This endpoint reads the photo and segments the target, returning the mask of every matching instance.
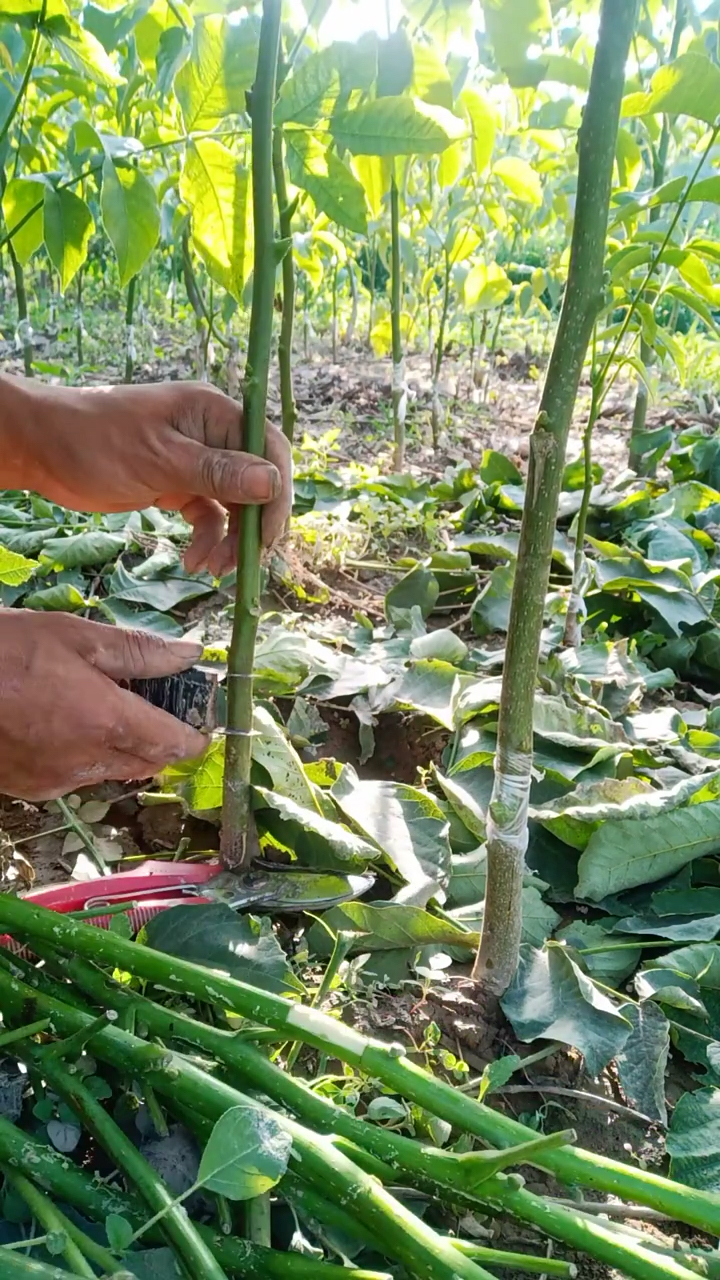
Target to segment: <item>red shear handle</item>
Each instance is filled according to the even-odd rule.
[[[22,896],[33,904],[64,913],[80,911],[97,901],[101,904],[129,901],[151,897],[160,899],[164,893],[174,897],[185,886],[192,887],[205,884],[218,874],[219,865],[216,861],[200,863],[177,862],[171,863],[155,860],[145,860],[132,871],[116,873],[91,881],[72,881],[44,886],[30,890]]]

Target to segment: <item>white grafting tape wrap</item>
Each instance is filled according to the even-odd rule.
[[[134,324],[128,324],[126,327],[126,357],[132,361],[136,361],[135,332]]]
[[[584,597],[581,594],[573,591],[570,595],[568,603],[568,614],[580,617],[585,615]]]
[[[393,395],[398,397],[398,406],[397,410],[399,423],[404,424],[407,410],[407,386],[405,376],[405,361],[403,357],[399,362],[393,363],[392,376],[392,389]]]
[[[488,810],[487,827],[487,843],[497,839],[507,846],[515,849],[524,856],[528,841],[528,817],[530,789],[532,780],[532,754],[519,752],[506,752],[505,757],[505,768],[496,767],[492,796]]]

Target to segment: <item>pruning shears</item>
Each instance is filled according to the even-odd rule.
[[[200,863],[147,860],[131,871],[115,873],[98,880],[52,884],[29,890],[22,896],[26,901],[63,913],[90,912],[86,922],[107,929],[113,914],[125,906],[134,933],[161,911],[179,905],[197,906],[223,902],[235,910],[273,911],[282,914],[325,909],[359,897],[372,887],[374,876],[307,871],[301,869],[262,867],[239,875],[222,871],[217,861]]]

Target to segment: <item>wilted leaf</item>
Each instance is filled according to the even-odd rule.
[[[449,823],[430,794],[402,783],[359,780],[350,766],[345,766],[338,780],[331,789],[331,794],[341,809],[361,831],[378,845],[406,882],[406,888],[400,892],[397,899],[423,905],[447,884],[450,871]]]
[[[632,1031],[616,1058],[616,1063],[620,1084],[630,1104],[643,1114],[664,1124],[667,1122],[667,1109],[665,1101],[665,1075],[670,1045],[669,1024],[664,1012],[652,1001],[643,1001],[639,1004],[627,1003],[620,1006],[620,1012],[632,1025]]]
[[[671,1158],[670,1174],[674,1179],[707,1192],[720,1192],[720,1088],[703,1088],[691,1093],[686,1093],[679,1100],[674,1110],[666,1142],[668,1152]]]
[[[621,1051],[631,1032],[630,1023],[571,959],[564,947],[550,943],[542,950],[523,948],[519,968],[511,985],[501,1002],[504,1011],[519,1038],[527,1043],[541,1037],[572,1045],[584,1055],[588,1072],[593,1076]]]

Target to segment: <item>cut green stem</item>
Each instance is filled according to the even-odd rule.
[[[253,295],[243,396],[245,452],[261,456],[265,453],[265,422],[274,308],[275,278],[277,262],[273,209],[272,132],[282,7],[281,0],[264,0],[261,24],[257,70],[250,103],[252,131],[252,174],[254,237]],[[260,509],[252,504],[240,508],[236,596],[232,636],[228,652],[227,707],[221,841],[221,855],[225,868],[236,869],[246,866],[252,854],[250,792],[253,720],[253,660],[260,605],[260,562],[261,540]]]

